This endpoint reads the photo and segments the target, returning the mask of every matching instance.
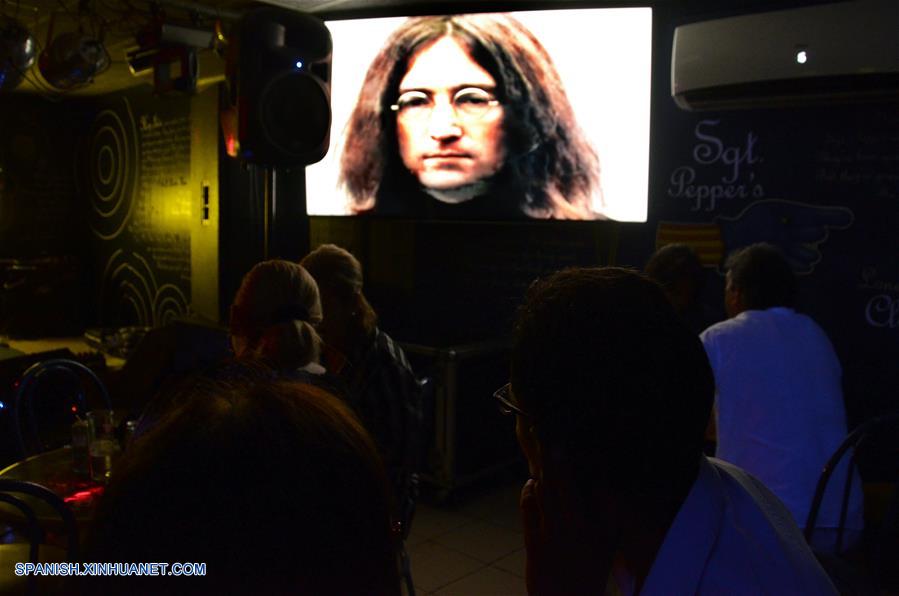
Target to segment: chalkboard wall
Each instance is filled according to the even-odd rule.
[[[833,341],[843,363],[851,416],[856,420],[898,405],[896,393],[899,341],[899,284],[899,112],[895,106],[872,105],[794,110],[755,110],[696,114],[680,113],[673,107],[662,112],[666,118],[665,132],[655,136],[650,223],[623,236],[619,251],[622,262],[639,265],[655,246],[675,240],[694,244],[709,266],[709,299],[720,301],[724,280],[718,269],[721,257],[738,248],[760,240],[778,245],[787,255],[800,278],[800,308],[821,323]]]
[[[655,64],[649,223],[623,228],[618,249],[619,262],[640,267],[654,248],[669,241],[693,242],[708,263],[707,299],[720,306],[724,280],[717,267],[720,257],[741,246],[764,240],[780,246],[799,275],[799,308],[817,320],[832,339],[844,368],[844,381],[850,424],[899,407],[899,305],[899,104],[894,102],[786,109],[754,109],[693,113],[678,110],[669,96],[668,69],[674,26],[689,19],[682,14],[672,14],[667,21],[658,23]]]
[[[3,290],[0,294],[0,332],[23,336],[79,335],[86,326],[157,326],[190,311],[218,319],[218,148],[217,89],[194,96],[156,97],[148,87],[127,92],[77,101],[62,101],[27,95],[6,96],[0,103],[0,260]]]
[[[191,310],[217,319],[217,200],[218,178],[217,151],[217,94],[214,89],[194,97],[156,97],[147,90],[141,89],[91,102],[92,118],[85,130],[80,131],[76,170],[80,194],[87,207],[97,273],[98,324],[106,326],[159,326]]]

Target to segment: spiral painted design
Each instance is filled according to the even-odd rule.
[[[188,309],[188,300],[180,288],[172,284],[165,284],[157,290],[154,302],[154,320],[156,325],[165,325],[173,320],[186,314]]]
[[[129,221],[135,202],[136,186],[138,178],[138,132],[130,105],[127,100],[123,99],[124,109],[108,109],[99,113],[94,121],[89,141],[80,162],[82,190],[90,200],[90,226],[93,233],[102,240],[109,240],[118,236]]]
[[[100,317],[105,325],[128,325],[151,326],[153,321],[155,289],[155,279],[145,260],[135,258],[121,249],[114,252],[109,259],[104,269],[101,294]]]
[[[158,284],[149,262],[142,255],[120,249],[111,255],[104,269],[101,294],[100,317],[102,324],[108,326],[133,325],[137,326],[158,327],[186,314],[189,306],[189,300],[182,289],[171,283]]]

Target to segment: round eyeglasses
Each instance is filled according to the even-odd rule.
[[[475,121],[481,119],[494,107],[500,103],[489,91],[475,87],[467,87],[459,90],[452,97],[451,104],[456,117],[464,121]],[[413,90],[401,94],[395,103],[390,106],[391,111],[397,112],[399,118],[418,121],[426,119],[430,117],[436,105],[432,94],[423,91]]]
[[[530,415],[518,407],[514,402],[514,398],[511,389],[511,383],[507,383],[494,392],[493,396],[497,401],[497,405],[501,413],[505,415],[510,415],[515,414],[530,418]]]

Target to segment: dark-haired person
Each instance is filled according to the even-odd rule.
[[[683,317],[688,326],[698,334],[710,324],[712,320],[701,300],[701,295],[705,282],[705,273],[697,253],[691,246],[681,243],[672,243],[661,247],[652,254],[644,269],[646,275],[660,284],[677,312]]]
[[[598,219],[603,205],[597,154],[579,127],[563,86],[548,53],[534,35],[513,17],[503,13],[409,18],[391,35],[368,69],[356,106],[349,120],[340,166],[340,182],[351,198],[353,212],[448,217]]]
[[[402,348],[377,326],[377,315],[363,294],[363,274],[361,264],[349,251],[332,244],[323,244],[301,259],[302,265],[316,281],[320,289],[324,317],[319,328],[326,345],[324,359],[328,369],[343,382],[348,400],[378,444],[401,506],[409,497],[411,474],[417,471],[422,430],[422,408],[420,387]]]
[[[154,427],[136,438],[117,464],[98,509],[86,559],[101,562],[149,562],[178,563],[206,563],[203,576],[147,576],[75,578],[72,585],[84,594],[261,594],[296,595],[400,594],[397,566],[397,542],[391,527],[386,476],[374,443],[347,406],[320,388],[299,382],[279,380],[262,369],[232,367],[226,373],[182,385],[172,406]]]
[[[515,320],[510,383],[495,394],[505,411],[516,414],[516,433],[533,476],[522,489],[521,506],[525,534],[527,585],[530,594],[699,594],[833,594],[837,593],[781,502],[758,481],[737,467],[702,455],[704,432],[714,395],[714,379],[698,336],[685,327],[659,286],[640,274],[620,268],[565,269],[531,286]]]
[[[716,388],[717,457],[741,466],[761,480],[786,504],[799,526],[805,525],[819,475],[827,461],[848,433],[841,381],[841,367],[833,347],[824,331],[809,317],[794,310],[796,279],[787,261],[775,246],[759,243],[732,254],[726,263],[725,307],[730,318],[707,329],[701,336],[715,375]],[[824,552],[834,552],[849,458],[845,457],[830,481],[817,520],[812,546]],[[847,547],[858,541],[863,528],[862,493],[858,474],[854,471],[842,546]]]

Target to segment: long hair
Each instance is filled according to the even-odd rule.
[[[548,53],[534,35],[517,20],[506,14],[472,14],[468,15],[411,17],[392,34],[369,67],[355,108],[349,119],[341,161],[340,184],[351,197],[351,208],[358,213],[378,208],[377,202],[417,187],[399,158],[395,115],[388,107],[395,101],[399,84],[415,54],[427,44],[449,35],[466,47],[472,58],[497,81],[497,96],[505,110],[503,126],[507,145],[507,161],[499,174],[504,192],[516,197],[520,211],[533,218],[594,219],[603,217],[593,210],[594,196],[602,206],[599,159],[578,125],[561,81]]]
[[[318,287],[312,276],[298,264],[283,260],[269,260],[257,264],[244,277],[236,295],[230,313],[230,335],[241,339],[246,346],[245,353],[237,356],[250,356],[264,360],[282,368],[298,368],[319,359],[321,340],[314,327],[323,319]]]
[[[349,251],[333,244],[322,244],[303,258],[301,264],[315,280],[322,292],[330,292],[347,310],[356,314],[341,321],[346,331],[348,340],[354,345],[359,345],[372,335],[377,325],[378,320],[377,315],[362,291],[363,285],[363,273],[361,264]],[[333,320],[333,315],[328,314],[329,318]]]

